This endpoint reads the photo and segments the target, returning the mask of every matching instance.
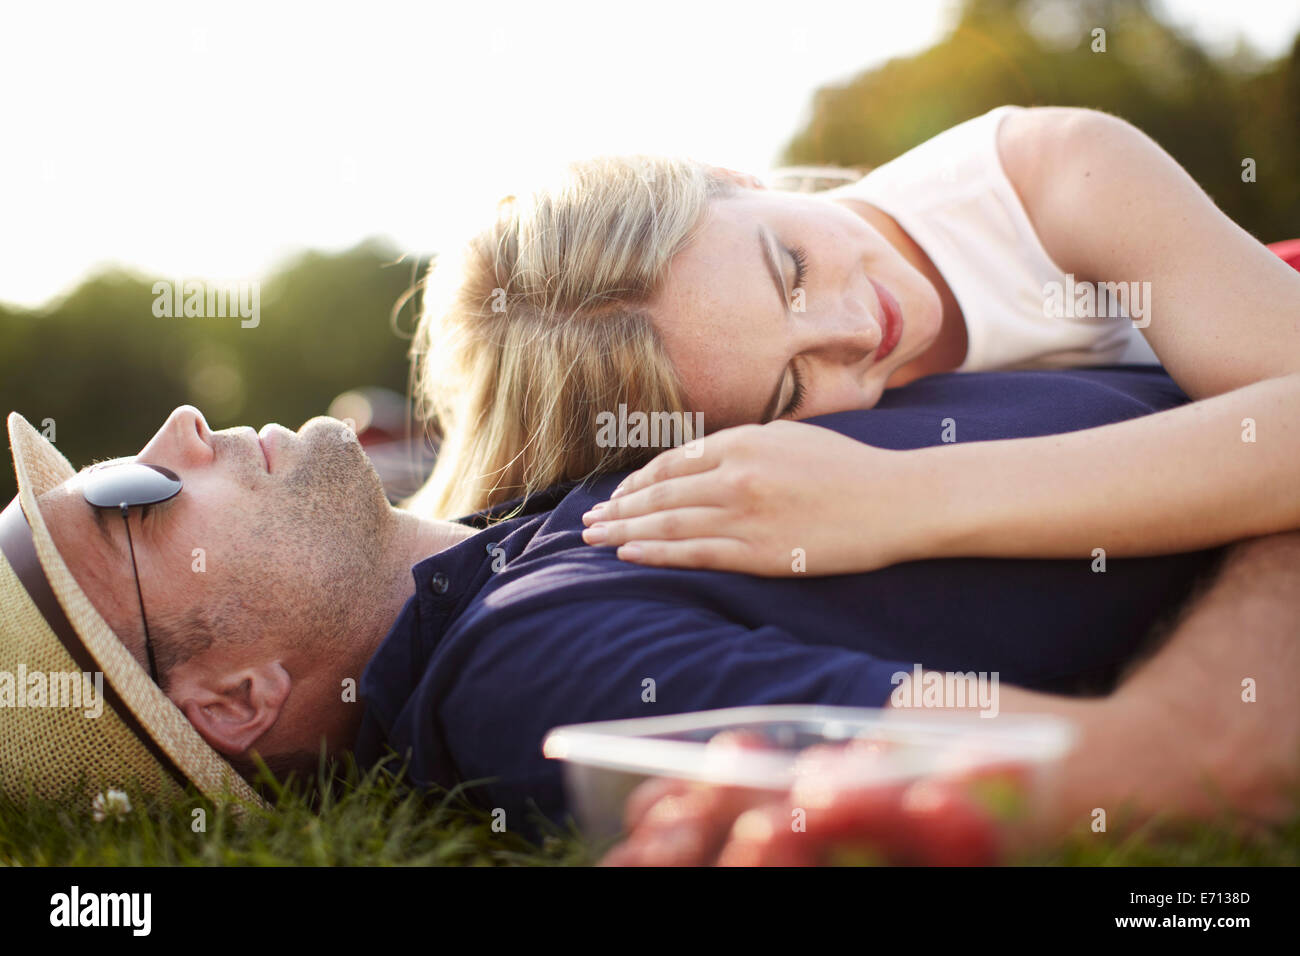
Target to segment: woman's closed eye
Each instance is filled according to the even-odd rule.
[[[791,365],[791,375],[793,383],[791,397],[778,417],[793,417],[800,409],[806,397],[806,389],[796,366]]]
[[[792,364],[790,368],[792,383],[791,397],[777,417],[793,417],[800,409],[806,396],[806,390],[797,368]],[[805,248],[800,245],[786,248],[795,266],[794,291],[799,295],[805,288],[808,272],[808,254]]]
[[[795,265],[795,274],[794,289],[804,289],[808,270],[808,255],[805,249],[799,245],[787,250]]]

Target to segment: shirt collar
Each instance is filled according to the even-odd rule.
[[[377,760],[405,703],[412,696],[454,615],[481,589],[488,579],[501,542],[516,525],[541,512],[552,510],[576,482],[524,498],[515,499],[456,520],[462,524],[494,531],[477,534],[416,563],[411,570],[415,589],[363,672],[359,692],[364,711],[353,752],[364,765]]]

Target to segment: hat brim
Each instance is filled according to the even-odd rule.
[[[39,761],[40,768],[64,779],[82,769],[101,779],[114,773],[111,755],[126,752],[132,743],[145,750],[156,766],[151,789],[163,789],[158,781],[169,778],[179,784],[188,781],[212,801],[266,805],[235,769],[203,739],[180,710],[152,680],[93,605],[72,574],[54,542],[37,499],[76,475],[67,459],[17,412],[8,416],[8,428],[21,508],[30,529],[31,544],[49,587],[81,647],[61,648],[83,670],[91,666],[103,674],[105,709],[117,718],[116,722],[94,721],[94,730],[78,725],[72,740],[48,739],[44,743],[57,759]],[[62,642],[49,618],[59,616],[47,607],[43,630],[26,625],[24,635],[5,634],[5,642],[26,642],[37,664],[57,658],[56,645],[69,643],[66,626]],[[142,758],[126,761],[138,770]],[[23,719],[39,720],[41,715],[26,714]],[[133,741],[118,738],[126,733]]]

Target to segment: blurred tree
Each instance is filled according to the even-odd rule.
[[[1262,66],[1247,50],[1225,60],[1213,59],[1196,43],[1159,19],[1146,0],[967,0],[949,37],[918,55],[889,61],[841,85],[823,88],[814,95],[810,120],[788,145],[785,163],[877,166],[951,126],[1002,104],[1084,106],[1112,112],[1140,127],[1182,163],[1227,214],[1265,242],[1300,235],[1300,37],[1287,58]],[[1249,157],[1256,161],[1256,182],[1242,181],[1242,162]]]
[[[814,95],[811,119],[788,146],[787,163],[876,166],[948,127],[1004,103],[1089,106],[1118,114],[1146,131],[1183,164],[1228,214],[1263,241],[1300,236],[1300,37],[1287,57],[1262,65],[1246,50],[1218,61],[1155,16],[1147,0],[967,0],[951,34],[929,50],[873,68],[841,86],[823,88]],[[53,418],[57,444],[75,465],[137,451],[175,405],[189,402],[202,408],[214,427],[277,421],[292,427],[326,410],[332,397],[348,389],[375,384],[406,392],[406,339],[391,325],[391,308],[415,277],[411,262],[380,242],[368,242],[341,254],[305,253],[262,282],[259,326],[245,329],[237,318],[157,318],[152,311],[156,279],[115,270],[88,280],[66,297],[35,311],[0,307],[0,411],[18,410],[36,425]],[[10,468],[0,468],[0,503],[15,494]],[[1242,160],[1256,161],[1256,183],[1242,182]],[[1096,29],[1105,30],[1105,52],[1093,52]]]
[[[293,428],[314,415],[324,414],[332,398],[351,387],[380,384],[404,393],[407,386],[406,338],[392,324],[391,308],[413,281],[413,263],[381,243],[369,242],[337,255],[305,253],[264,279],[260,288],[260,320],[256,327],[242,328],[239,317],[159,317],[154,314],[154,282],[172,280],[113,271],[89,279],[64,298],[38,310],[0,309],[0,407],[20,412],[39,429],[44,419],[54,419],[56,445],[78,467],[95,460],[137,452],[176,405],[190,403],[202,409],[214,428],[278,421]],[[0,501],[16,493],[10,466],[0,470]],[[409,334],[411,312],[402,315]]]

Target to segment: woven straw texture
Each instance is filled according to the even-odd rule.
[[[78,585],[53,543],[36,498],[75,475],[68,461],[21,416],[13,412],[7,421],[22,507],[31,526],[36,552],[57,598],[102,672],[124,703],[162,749],[204,795],[215,801],[264,805],[258,796],[225,759],[209,746],[124,647]],[[0,787],[18,797],[30,788],[43,795],[61,799],[79,799],[106,787],[120,787],[133,779],[144,792],[167,798],[179,792],[175,781],[107,704],[101,716],[90,720],[82,709],[68,707],[0,708]],[[6,560],[0,554],[0,669],[16,675],[21,662],[29,672],[64,673],[80,670],[41,615]]]

